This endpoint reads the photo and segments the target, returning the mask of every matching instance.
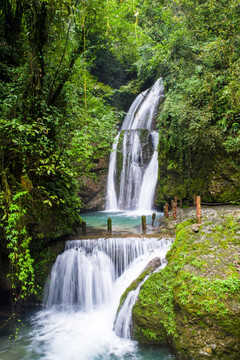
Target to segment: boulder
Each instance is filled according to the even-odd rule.
[[[192,220],[181,223],[178,227],[175,242],[167,255],[168,263],[166,267],[159,272],[152,274],[141,287],[138,299],[132,310],[133,316],[133,332],[136,338],[142,343],[171,344],[181,359],[204,360],[208,359],[215,360],[238,360],[240,352],[240,267],[239,259],[240,253],[240,209],[231,213],[227,212],[219,215],[217,219],[205,217],[203,223],[198,232],[192,230],[193,224]]]

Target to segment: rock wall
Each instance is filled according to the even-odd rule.
[[[93,177],[85,177],[83,180],[84,184],[81,189],[80,194],[81,199],[83,204],[82,211],[99,211],[105,209],[106,191],[107,178],[108,170],[108,161],[104,159],[100,159],[96,164],[93,170]]]
[[[166,153],[160,141],[159,146],[159,174],[158,178],[156,203],[159,205],[163,205],[167,200],[171,200],[175,195],[184,200],[188,204],[193,198],[194,194],[201,195],[203,201],[209,203],[240,203],[240,184],[239,159],[225,155],[215,154],[206,158],[207,164],[204,164],[200,161],[193,164],[190,172],[184,164],[181,168],[179,162],[168,159],[170,155]]]

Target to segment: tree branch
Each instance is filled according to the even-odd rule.
[[[63,87],[67,81],[71,73],[72,69],[74,66],[76,61],[83,50],[83,43],[80,43],[78,49],[74,52],[72,54],[68,69],[67,70],[63,76],[63,77],[61,81],[50,99],[49,100],[49,105],[54,106],[61,92]]]

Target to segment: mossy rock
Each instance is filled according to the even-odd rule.
[[[148,165],[152,157],[154,150],[155,150],[154,147],[153,139],[150,131],[146,129],[139,129],[138,132],[139,132],[139,136],[142,148],[143,158],[143,165],[146,166]]]
[[[148,306],[147,309],[145,308],[137,301],[133,308],[132,312],[133,326],[133,337],[141,343],[144,344],[155,344],[168,345],[168,339],[166,331],[163,325],[158,321],[161,316],[161,312],[160,311],[156,301],[156,305]]]
[[[161,296],[159,286],[159,277],[162,276],[158,273],[153,273],[150,277],[142,286],[140,292],[139,297],[132,310],[133,330],[133,334],[135,339],[144,344],[157,344],[166,345],[168,342],[167,332],[163,324],[165,315],[164,313],[164,309],[159,306],[159,296]]]
[[[181,359],[212,360],[238,360],[240,352],[240,266],[239,258],[240,248],[240,224],[239,220],[240,210],[236,210],[230,214],[223,213],[209,219],[205,218],[197,233],[193,229],[192,220],[181,223],[177,228],[176,239],[167,255],[168,264],[161,272],[152,274],[141,288],[137,302],[133,309],[133,316],[134,334],[141,342],[156,343],[161,344],[167,341],[172,344]]]
[[[116,164],[116,186],[117,198],[119,195],[121,174],[123,166],[123,152],[122,154],[123,146],[123,139],[125,131],[121,131],[118,141],[117,149]]]

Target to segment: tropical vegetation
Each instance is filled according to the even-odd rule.
[[[162,104],[157,123],[160,133],[160,174],[158,199],[160,203],[174,194],[186,200],[196,192],[203,194],[208,201],[236,201],[240,199],[239,180],[240,128],[240,96],[239,83],[240,67],[239,24],[240,6],[238,0],[60,0],[3,0],[0,5],[0,178],[1,256],[8,256],[10,264],[9,279],[13,292],[13,309],[23,300],[37,292],[35,277],[35,264],[38,252],[44,247],[46,239],[61,236],[72,231],[80,223],[81,191],[86,177],[95,176],[94,165],[102,158],[108,158],[115,133],[131,101],[138,92],[149,87],[159,76],[163,78],[165,86],[165,100]],[[224,190],[215,195],[220,174]]]

